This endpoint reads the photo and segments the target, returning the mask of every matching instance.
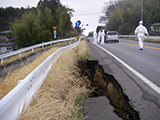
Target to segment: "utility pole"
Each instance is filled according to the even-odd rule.
[[[143,21],[143,0],[141,2],[141,21]]]

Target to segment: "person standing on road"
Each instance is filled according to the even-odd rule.
[[[98,44],[100,44],[101,40],[101,29],[98,33]]]
[[[97,34],[95,30],[93,33],[93,35],[94,39],[93,44],[97,44]]]
[[[143,21],[141,21],[140,20],[139,25],[135,30],[135,36],[138,37],[139,44],[140,50],[143,50],[143,43],[144,37],[146,34],[149,38],[149,36],[148,32],[145,26],[143,26]]]
[[[104,40],[105,34],[104,30],[102,30],[101,35],[101,43],[104,44]]]

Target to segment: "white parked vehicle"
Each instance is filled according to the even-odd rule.
[[[115,42],[119,42],[119,36],[117,31],[108,31],[106,34],[106,38],[105,42],[114,41]]]

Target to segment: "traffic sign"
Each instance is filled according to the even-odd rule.
[[[56,30],[57,28],[57,26],[53,26],[53,29]]]
[[[81,25],[79,24],[81,23],[77,22],[74,24],[79,27]]]
[[[78,27],[79,27],[81,23],[81,21],[79,20],[74,24]]]
[[[56,39],[56,32],[57,26],[53,26],[54,31],[53,36],[54,39]]]
[[[56,30],[54,30],[54,39],[56,39]]]

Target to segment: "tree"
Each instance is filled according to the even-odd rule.
[[[65,7],[66,6],[62,6],[60,7],[56,10],[56,14],[57,16],[56,17],[58,22],[57,33],[60,37],[64,36],[67,37],[67,33],[66,35],[67,31],[70,31],[72,29],[71,24],[70,18],[70,14],[68,14],[68,11],[71,10]]]
[[[15,42],[18,47],[26,47],[34,44],[41,43],[43,40],[44,42],[50,40],[52,38],[52,34],[50,30],[48,29],[47,28],[48,23],[47,21],[45,25],[44,25],[40,18],[41,18],[41,11],[39,11],[38,15],[35,14],[30,12],[23,15],[21,19],[22,20],[18,20],[18,18],[15,23],[12,26],[13,35],[15,36],[16,40]],[[47,7],[46,10],[46,11],[48,15],[49,11]],[[46,20],[49,19],[47,15],[46,16]]]
[[[100,22],[103,22],[103,20],[108,23],[105,25],[111,30],[117,30],[122,34],[133,34],[136,27],[141,19],[141,0],[124,0],[122,1],[114,2],[110,2],[110,4],[107,4],[103,11],[105,15],[100,18]],[[160,22],[160,1],[158,0],[145,0],[145,1],[143,4],[143,20],[144,24],[147,28],[149,31],[150,29],[151,24],[155,23]]]
[[[72,14],[70,13],[74,10],[64,7],[66,6],[62,6],[59,0],[40,0],[38,4],[38,6],[36,10],[32,8],[33,9],[28,8],[24,13],[21,18],[17,18],[15,22],[13,23],[11,27],[12,27],[13,35],[14,35],[16,39],[16,43],[18,47],[25,47],[39,43],[44,42],[51,40],[53,40],[53,26],[57,26],[57,34],[58,38],[64,38],[72,36],[74,36],[77,34],[76,30],[72,27],[70,19]]]
[[[80,35],[81,33],[81,28],[77,26],[75,26],[75,28]]]
[[[14,33],[11,33],[15,36],[16,40],[15,42],[18,47],[23,47],[30,46],[32,42],[33,38],[32,32],[33,22],[34,24],[35,15],[30,12],[27,14],[25,14],[23,15],[21,20],[16,19],[16,21],[12,26],[12,32]]]

